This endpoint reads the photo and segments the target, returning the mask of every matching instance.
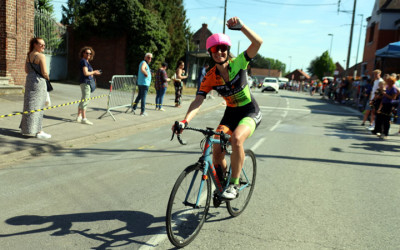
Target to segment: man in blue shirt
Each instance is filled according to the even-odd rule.
[[[151,81],[151,73],[150,69],[149,64],[151,61],[153,56],[152,53],[146,53],[146,54],[143,61],[141,62],[139,66],[137,83],[139,90],[138,96],[137,97],[132,108],[135,113],[135,109],[136,110],[138,102],[141,101],[141,111],[140,116],[147,116],[147,114],[145,111],[145,106],[147,94]]]

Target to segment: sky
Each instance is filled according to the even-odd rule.
[[[263,39],[263,44],[258,53],[264,57],[276,59],[286,64],[286,70],[302,69],[306,71],[311,61],[326,51],[331,51],[331,56],[334,62],[339,62],[345,69],[349,45],[353,6],[355,0],[227,0],[226,19],[237,16],[249,27]],[[209,29],[212,33],[223,33],[225,0],[184,0],[184,5],[190,28],[193,33],[202,27],[203,22],[207,24]],[[357,0],[349,68],[356,63],[357,51],[359,47],[357,63],[362,61],[366,29],[366,18],[371,16],[375,0]],[[236,54],[245,50],[251,44],[242,32],[225,29],[225,33],[230,36],[232,43],[231,51]],[[67,0],[52,0],[57,21],[61,19],[61,8],[62,4],[66,5]],[[362,28],[360,26],[362,20]]]

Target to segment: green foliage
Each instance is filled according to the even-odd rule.
[[[79,12],[80,7],[82,7],[80,3],[80,0],[68,0],[67,6],[62,5],[62,18],[60,22],[65,25],[70,25],[74,23],[76,19]]]
[[[51,14],[55,13],[54,12],[54,9],[52,3],[51,5],[51,0],[39,0],[35,1],[35,9],[44,10],[50,13]]]
[[[52,6],[49,0],[40,0],[35,2],[34,32],[35,37],[39,37],[43,38],[46,43],[45,54],[54,54],[60,52],[65,52],[65,42],[64,44],[65,36],[65,31],[64,27],[60,27],[57,23],[53,16],[54,11]]]
[[[284,72],[286,68],[286,64],[283,63],[276,59],[268,58],[264,57],[259,54],[257,54],[250,63],[250,66],[254,68],[258,68],[271,69],[280,70],[283,72]]]
[[[333,75],[333,73],[336,67],[333,61],[329,55],[328,51],[325,51],[320,57],[316,57],[315,59],[310,62],[310,66],[306,69],[311,75],[315,75],[319,78],[317,79],[321,79],[325,76],[329,76]]]
[[[188,40],[191,36],[187,22],[182,0],[155,0],[151,1],[145,0],[88,0],[84,1],[74,0],[68,0],[68,6],[63,6],[63,22],[69,24],[73,24],[78,36],[84,39],[94,36],[106,38],[109,37],[127,36],[127,57],[126,68],[128,74],[137,74],[139,63],[143,60],[145,53],[149,52],[153,53],[153,60],[150,66],[153,71],[157,70],[162,62],[165,61],[173,68],[179,59],[184,56]]]

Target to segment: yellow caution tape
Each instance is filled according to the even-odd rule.
[[[66,106],[82,102],[94,99],[102,98],[103,97],[108,96],[108,94],[105,94],[98,96],[85,99],[84,99],[77,101],[66,103],[49,107],[41,109],[34,110],[21,112],[14,113],[6,115],[1,115],[0,118],[15,116],[20,115],[32,113],[48,110],[52,109]]]

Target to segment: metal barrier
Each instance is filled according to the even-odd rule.
[[[100,119],[108,113],[116,122],[116,120],[111,111],[117,109],[126,107],[127,109],[125,113],[129,111],[132,107],[133,100],[135,92],[137,80],[137,77],[133,75],[114,75],[110,83],[110,91],[108,97],[107,107],[107,111],[102,115],[98,118]]]

